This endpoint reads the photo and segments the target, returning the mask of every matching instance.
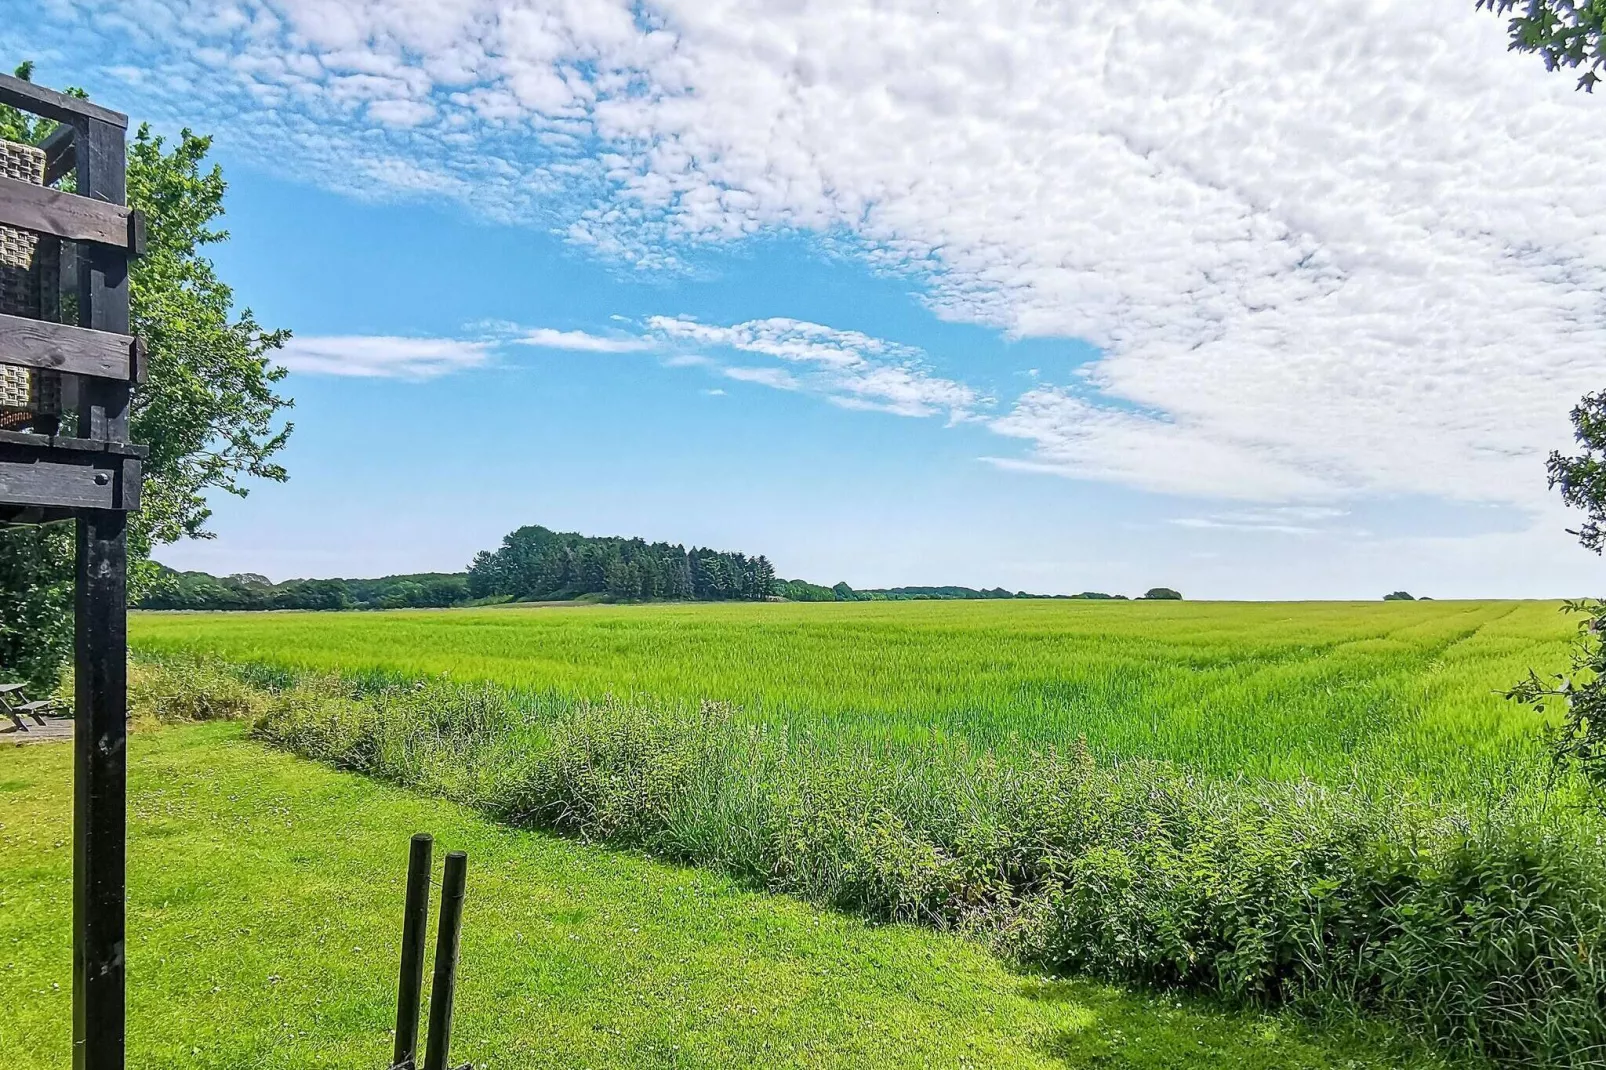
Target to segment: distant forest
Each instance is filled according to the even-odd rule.
[[[541,526],[525,526],[505,536],[499,549],[477,553],[466,573],[425,573],[365,579],[295,579],[276,584],[254,573],[217,577],[201,572],[181,572],[161,567],[155,583],[137,606],[153,610],[315,610],[428,608],[520,601],[751,601],[778,600],[818,602],[1064,598],[1081,599],[1126,599],[1124,595],[1090,592],[1069,596],[943,586],[856,590],[845,583],[825,586],[798,579],[779,580],[767,557],[630,538],[602,537],[556,532]],[[1174,591],[1156,587],[1142,598],[1181,598]]]
[[[749,557],[744,554],[659,542],[650,544],[639,538],[590,537],[574,533],[559,533],[540,526],[525,526],[507,535],[500,549],[478,553],[466,573],[469,595],[472,599],[567,600],[587,595],[603,595],[616,600],[761,601],[771,596],[775,581],[774,568],[765,556]]]
[[[168,610],[379,609],[418,607],[445,607],[460,604],[469,599],[466,575],[433,573],[389,576],[375,579],[298,579],[276,584],[259,575],[245,573],[218,578],[203,572],[179,572],[161,566],[153,587],[138,603],[139,608]]]
[[[856,590],[844,582],[828,587],[801,580],[780,580],[775,583],[774,594],[789,601],[816,602],[849,601],[977,600],[1028,599],[1126,600],[1128,596],[1089,592],[1073,595],[1039,595],[1022,591],[1012,592],[1002,588],[976,589],[960,586],[918,586]],[[1151,593],[1144,597],[1160,597]]]

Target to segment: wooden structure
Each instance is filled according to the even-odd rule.
[[[130,395],[145,373],[143,346],[129,334],[129,263],[143,250],[143,220],[126,207],[126,115],[0,74],[0,102],[62,124],[36,149],[43,154],[42,181],[0,176],[0,229],[37,236],[33,263],[0,265],[1,270],[31,281],[41,296],[37,310],[0,309],[0,363],[11,376],[29,375],[41,400],[58,392],[76,411],[54,412],[47,401],[12,412],[0,432],[0,525],[71,521],[76,524],[73,1036],[74,1070],[121,1070],[124,1064],[124,953],[126,741],[126,528],[128,513],[138,509],[144,449],[129,442]],[[75,193],[51,188],[68,174],[75,176]]]

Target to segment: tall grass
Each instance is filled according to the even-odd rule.
[[[1230,1000],[1389,1016],[1439,1041],[1511,1066],[1606,1067],[1606,827],[1576,805],[1580,784],[1549,769],[1538,721],[1497,694],[1531,667],[1559,666],[1572,628],[1551,603],[1311,604],[1307,605],[934,603],[800,606],[668,606],[370,614],[138,615],[131,624],[136,646],[199,689],[227,692],[190,707],[252,709],[263,737],[308,756],[453,798],[504,820],[644,849],[870,916],[967,930],[1034,966],[1218,993]],[[259,695],[252,705],[216,682],[215,655]]]
[[[209,652],[240,662],[399,680],[446,673],[461,681],[490,681],[527,695],[596,700],[608,696],[691,703],[708,699],[735,704],[745,720],[914,746],[958,737],[983,747],[1060,744],[1084,736],[1098,759],[1166,758],[1218,777],[1310,779],[1348,787],[1410,783],[1427,797],[1474,802],[1544,781],[1545,757],[1533,717],[1497,696],[1530,667],[1561,667],[1571,627],[1554,603],[1452,603],[1278,604],[1002,602],[787,605],[678,605],[342,614],[138,614],[130,624],[135,644],[150,652]]]
[[[1085,745],[1020,749],[1007,756],[957,740],[926,751],[745,721],[724,705],[572,700],[522,701],[494,685],[434,681],[376,688],[333,677],[308,677],[266,699],[256,729],[262,737],[306,756],[461,801],[505,821],[551,829],[725,870],[761,887],[881,918],[966,930],[1033,967],[1217,993],[1231,1001],[1388,1016],[1443,1043],[1511,1067],[1606,1067],[1606,967],[1599,955],[1606,922],[1606,848],[1567,812],[1515,805],[1472,813],[1432,807],[1416,796],[1344,793],[1305,782],[1224,782],[1150,760],[1098,763]]]

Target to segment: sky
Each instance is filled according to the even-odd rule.
[[[289,328],[290,482],[214,499],[213,538],[161,549],[170,566],[292,578],[456,569],[523,523],[766,553],[784,576],[860,587],[949,583],[1059,593],[1174,587],[1199,598],[1375,598],[1399,588],[1439,597],[1558,597],[1598,591],[1606,568],[1565,533],[1571,518],[1546,486],[1544,457],[1571,444],[1568,409],[1606,381],[1606,103],[1506,46],[1503,22],[1462,0],[1289,4],[1281,0],[1081,0],[1059,3],[525,0],[0,0],[0,64],[33,58],[40,83],[75,86],[169,135],[184,125],[209,134],[230,185],[218,270],[266,326]]]

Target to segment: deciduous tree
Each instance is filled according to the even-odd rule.
[[[219,165],[205,166],[212,140],[184,129],[171,144],[142,124],[130,139],[127,174],[129,203],[145,212],[148,250],[130,272],[131,322],[149,346],[149,378],[136,395],[131,421],[131,438],[150,447],[141,511],[130,524],[131,588],[136,592],[156,576],[149,562],[150,547],[184,538],[209,538],[207,493],[218,490],[244,497],[247,476],[282,482],[286,474],[276,460],[292,429],[279,419],[292,402],[276,393],[285,371],[270,360],[289,332],[264,330],[248,309],[235,313],[233,292],[202,251],[228,240],[228,231],[216,228],[227,187]],[[69,589],[72,575],[70,541],[59,531],[0,529],[0,576],[5,579],[0,632],[0,670],[25,676],[39,686],[53,683],[67,649],[71,628]],[[0,105],[0,138],[34,144],[53,131],[55,124]],[[25,62],[15,73],[29,79],[33,66]]]

